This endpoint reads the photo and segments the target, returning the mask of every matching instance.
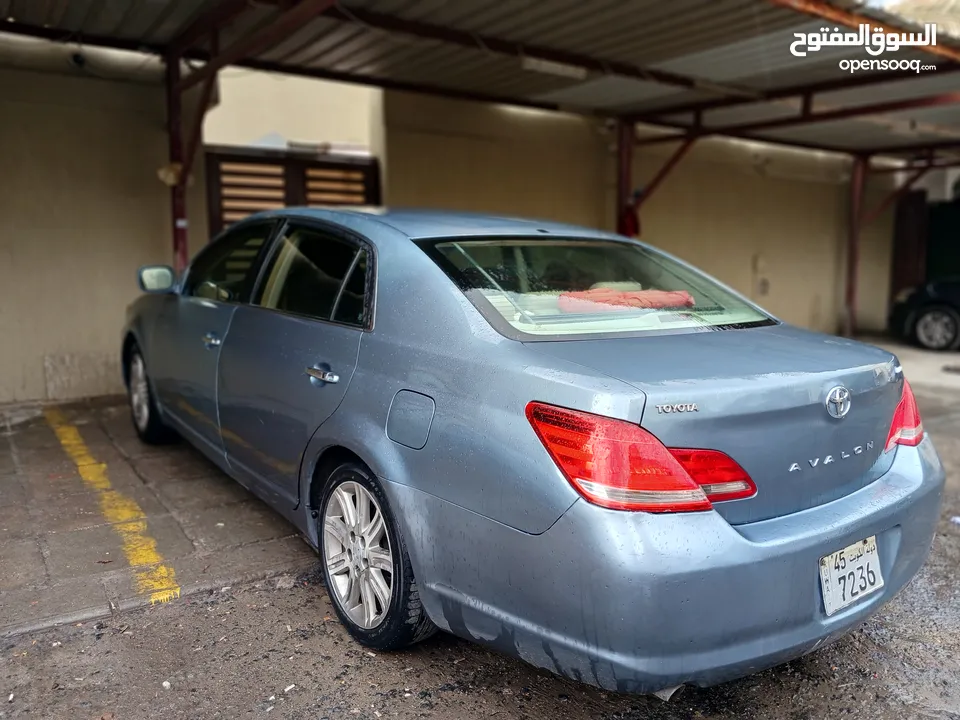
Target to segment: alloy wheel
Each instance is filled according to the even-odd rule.
[[[139,354],[135,354],[131,362],[129,382],[130,403],[135,424],[141,432],[146,431],[150,419],[149,390],[145,367],[143,360]]]
[[[328,499],[323,518],[324,559],[332,591],[341,607],[354,623],[365,629],[373,629],[383,622],[389,610],[393,593],[394,567],[393,554],[381,507],[374,496],[364,486],[348,480],[336,487]]]
[[[943,349],[949,346],[955,340],[958,328],[953,317],[941,310],[932,310],[925,313],[918,321],[916,327],[916,335],[921,344],[931,349]]]

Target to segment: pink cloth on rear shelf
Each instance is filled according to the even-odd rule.
[[[694,298],[686,291],[668,291],[652,290],[624,291],[602,288],[583,291],[562,293],[557,300],[560,311],[571,313],[581,313],[604,312],[623,310],[687,307],[694,307]]]

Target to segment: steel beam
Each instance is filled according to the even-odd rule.
[[[182,94],[177,90],[180,77],[180,63],[179,58],[168,57],[166,63],[166,89],[167,111],[168,153],[170,164],[176,168],[181,168],[184,160],[182,130]],[[174,267],[178,274],[184,270],[188,261],[188,226],[186,200],[186,182],[182,181],[182,171],[170,189],[171,199],[171,219],[173,238]]]
[[[658,172],[644,188],[643,193],[636,203],[638,208],[649,199],[670,173],[689,151],[698,138],[695,134],[687,137],[664,164]]]
[[[848,11],[837,7],[822,0],[767,0],[770,4],[816,17],[837,24],[857,29],[862,24],[880,28],[886,34],[892,33],[903,34],[904,29],[865,15]],[[960,51],[948,46],[939,44],[932,46],[918,46],[921,51],[955,62],[960,62]]]
[[[925,142],[894,146],[876,147],[865,151],[872,155],[893,155],[903,153],[910,153],[926,151],[949,150],[956,150],[960,151],[960,138],[950,140]]]
[[[866,170],[869,164],[869,156],[858,155],[854,157],[851,170],[848,225],[848,235],[846,253],[845,312],[844,323],[844,336],[853,337],[857,328],[857,305],[856,301],[858,280],[859,256],[859,247],[863,198]]]
[[[689,136],[693,131],[688,132],[682,132],[647,138],[637,139],[634,144],[638,147],[658,145],[674,142],[678,140],[682,140]]]
[[[336,0],[302,0],[272,21],[237,41],[212,58],[201,68],[180,81],[178,88],[181,92],[198,83],[202,82],[222,68],[259,53],[271,47],[308,22],[335,5]]]
[[[913,163],[903,166],[896,167],[870,168],[869,171],[872,174],[887,174],[901,172],[908,172],[925,168],[931,171],[960,167],[960,160],[948,162],[936,162],[925,165],[920,165]]]
[[[180,174],[180,183],[186,185],[197,153],[202,141],[203,122],[210,104],[217,81],[218,73],[212,73],[205,81],[200,96],[189,134]],[[211,52],[216,55],[219,49],[218,32],[212,31],[210,39]]]
[[[876,85],[885,85],[917,78],[917,73],[910,71],[880,72],[852,77],[846,76],[833,80],[797,85],[765,92],[761,100],[750,98],[720,98],[712,100],[686,103],[633,115],[633,119],[638,122],[649,122],[666,116],[707,111],[741,105],[809,96],[854,89]],[[960,72],[960,64],[938,66],[935,76],[940,77],[946,74]]]
[[[899,111],[943,106],[960,103],[960,92],[950,92],[931,96],[842,108],[820,112],[814,112],[807,115],[801,114],[733,126],[709,127],[709,132],[716,134],[749,133],[786,127],[862,117],[866,116]]]
[[[620,120],[617,125],[617,187],[616,219],[617,231],[623,233],[621,225],[624,214],[630,202],[633,189],[632,171],[633,159],[633,152],[636,139],[635,132],[635,125],[631,122]]]
[[[864,213],[861,217],[861,225],[868,225],[874,221],[887,209],[907,193],[915,184],[918,181],[934,168],[933,164],[928,164],[927,166],[916,169],[914,173],[899,187],[892,191],[874,210]]]
[[[0,23],[0,33],[7,33],[47,40],[57,43],[77,43],[81,42],[86,45],[135,52],[141,52],[164,56],[167,48],[159,44],[102,35],[69,32],[53,27],[44,27],[11,21]]]
[[[240,67],[269,72],[362,85],[384,89],[423,94],[453,99],[515,106],[548,111],[565,111],[587,116],[600,116],[600,113],[592,113],[569,107],[554,102],[536,101],[518,98],[443,87],[426,83],[412,82],[380,77],[373,75],[362,75],[320,68],[292,66],[274,62],[248,58],[235,64]]]
[[[648,138],[638,141],[638,146],[655,145],[680,140],[695,134],[698,138],[722,137],[750,142],[755,142],[810,151],[827,152],[848,155],[855,151],[849,148],[839,147],[827,144],[789,140],[773,139],[741,133],[729,132],[722,134],[694,126],[684,126],[660,122],[662,123],[645,123],[653,127],[666,128],[682,131],[673,134],[655,138]]]
[[[529,58],[570,66],[605,75],[611,74],[727,96],[755,98],[763,96],[760,91],[697,79],[662,70],[657,70],[628,63],[591,57],[571,52],[517,42],[402,18],[358,8],[347,9],[338,3],[323,15],[347,22],[355,22],[361,27],[374,28],[518,58]]]
[[[222,0],[218,4],[197,16],[190,24],[176,34],[169,46],[168,54],[175,57],[181,56],[199,41],[222,29],[238,17],[253,4],[252,0]]]

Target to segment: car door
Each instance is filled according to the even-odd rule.
[[[281,233],[262,272],[252,303],[237,308],[221,352],[219,379],[219,412],[225,451],[232,470],[256,488],[263,497],[280,508],[290,510],[298,501],[298,477],[302,455],[315,430],[340,406],[356,367],[362,333],[372,324],[374,275],[372,247],[362,240],[330,227],[291,222]]]
[[[168,304],[158,319],[155,343],[156,368],[151,368],[157,392],[165,413],[179,429],[188,433],[205,452],[222,460],[222,448],[216,402],[218,361],[223,340],[227,334],[232,316],[239,304],[248,301],[259,269],[259,259],[276,224],[272,221],[251,221],[236,227],[203,250],[188,269],[175,302]]]

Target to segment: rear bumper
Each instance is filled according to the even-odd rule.
[[[579,500],[543,535],[526,535],[403,486],[387,484],[392,503],[399,505],[426,608],[437,624],[461,636],[488,644],[558,674],[622,692],[650,692],[680,684],[712,685],[776,665],[821,647],[850,630],[884,605],[916,574],[928,555],[940,511],[944,472],[929,438],[917,448],[900,447],[890,470],[876,482],[842,499],[788,516],[733,528],[714,512],[662,515],[608,511]],[[823,612],[817,563],[822,556],[875,534],[886,587],[829,618]]]

